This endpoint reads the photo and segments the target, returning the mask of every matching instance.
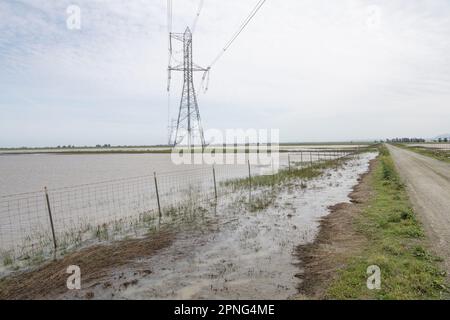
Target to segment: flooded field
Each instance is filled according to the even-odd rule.
[[[105,278],[85,285],[80,292],[65,294],[60,298],[83,298],[87,295],[96,298],[141,299],[204,299],[208,298],[239,299],[286,299],[296,294],[301,272],[298,266],[299,262],[294,253],[295,246],[312,242],[318,231],[319,219],[328,214],[328,207],[337,203],[349,201],[348,195],[356,184],[359,175],[367,171],[369,162],[376,155],[372,153],[367,153],[350,160],[340,169],[327,169],[323,175],[305,183],[295,179],[285,184],[274,194],[269,190],[259,189],[252,194],[253,199],[260,197],[275,196],[274,201],[268,206],[251,210],[248,205],[248,195],[240,193],[221,199],[215,210],[199,216],[178,233],[170,246],[147,259],[138,259],[133,263],[116,269]],[[142,277],[142,270],[146,271]]]
[[[80,155],[53,155],[45,154],[0,156],[0,165],[5,183],[0,185],[7,190],[15,190],[21,193],[0,195],[0,259],[8,264],[18,263],[25,265],[33,260],[46,259],[55,252],[65,253],[88,243],[105,240],[121,239],[125,236],[136,236],[142,233],[140,229],[153,228],[158,218],[177,211],[187,203],[201,205],[227,196],[236,191],[229,183],[241,178],[247,193],[249,186],[247,179],[263,175],[270,176],[271,185],[276,176],[273,165],[275,161],[279,164],[280,172],[288,172],[291,168],[302,169],[320,166],[334,159],[340,159],[353,154],[351,150],[328,150],[273,154],[268,159],[270,164],[252,163],[252,154],[229,154],[233,157],[242,156],[250,160],[233,165],[177,165],[173,162],[170,154],[126,154]],[[39,183],[44,180],[48,189],[38,188]],[[24,190],[35,187],[37,191],[24,192]]]
[[[184,164],[180,165],[173,162],[170,154],[70,154],[22,154],[20,155],[0,155],[0,196],[41,190],[46,186],[51,189],[73,186],[125,178],[151,175],[154,172],[158,173],[179,172],[195,169],[206,168],[211,168],[211,165]],[[246,173],[246,165],[218,165],[232,171]],[[279,162],[282,167],[288,166],[288,153],[279,153]],[[318,160],[318,153],[312,153],[312,161]],[[303,161],[309,161],[309,154],[305,154]],[[328,149],[333,149],[333,146],[328,146]],[[295,151],[304,150],[294,148]],[[299,156],[293,160],[300,160]]]
[[[194,169],[211,168],[211,165],[190,165],[186,164],[178,165],[172,162],[170,154],[115,154],[63,155],[41,154],[28,154],[26,155],[0,155],[0,174],[1,178],[0,189],[0,196],[19,193],[31,192],[41,190],[46,186],[51,189],[73,186],[125,178],[151,175],[155,172],[161,174],[171,172],[180,172]],[[245,173],[246,165],[221,165],[232,171]],[[282,165],[287,165],[287,154],[280,153],[280,161]]]
[[[99,153],[116,152],[120,153],[147,152],[168,152],[171,147],[74,147],[72,148],[36,148],[22,149],[18,148],[6,149],[0,149],[0,154],[31,154],[48,153],[53,154],[76,153],[81,153],[85,152],[92,153],[98,152]],[[351,143],[343,144],[334,143],[336,144],[322,144],[280,145],[278,149],[283,150],[317,149],[336,148],[342,149],[347,148],[355,148],[368,146],[365,144]],[[257,149],[256,146],[245,147],[243,146],[239,146],[236,148],[242,150],[246,148],[253,149]],[[212,146],[209,148],[222,150],[223,146]],[[228,146],[224,149],[234,149],[235,147]]]

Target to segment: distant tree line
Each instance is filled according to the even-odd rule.
[[[69,149],[78,148],[77,146],[73,145],[61,145],[63,146],[58,145],[57,147],[58,149],[62,148],[65,149]],[[110,148],[111,146],[110,144],[106,144],[102,145],[98,144],[94,147],[99,148]],[[87,148],[87,146],[82,147],[85,148]]]
[[[393,139],[389,139],[385,140],[388,142],[397,143],[421,143],[426,142],[426,140],[422,138],[395,138]],[[450,140],[446,137],[444,138],[442,138],[434,139],[433,142],[444,143],[448,143],[449,141]]]
[[[387,139],[387,142],[398,143],[417,143],[426,142],[426,140],[422,138],[396,138],[392,139]]]

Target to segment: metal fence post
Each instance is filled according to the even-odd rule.
[[[213,172],[213,176],[214,186],[215,198],[217,201],[217,191],[216,180],[215,169],[214,164],[212,168]]]
[[[310,150],[309,154],[310,152],[310,165],[312,168],[313,164],[312,157],[312,153]]]
[[[291,171],[290,156],[289,152],[288,155],[288,170]]]
[[[248,159],[248,167],[249,183],[249,187],[250,193],[252,188],[251,179],[251,173],[250,162]]]
[[[157,198],[158,210],[160,219],[162,215],[161,210],[159,194],[158,185],[157,181],[156,172],[154,172],[154,179],[156,194]]]
[[[271,164],[272,181],[272,186],[273,188],[276,183],[275,182],[275,178],[276,180],[275,174],[273,162],[273,158]]]
[[[57,245],[54,226],[52,214],[49,197],[47,187],[44,187],[44,189],[46,200],[47,206],[50,222],[52,234],[53,241],[55,253],[56,255]]]

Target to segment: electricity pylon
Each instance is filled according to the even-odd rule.
[[[187,27],[184,33],[170,33],[169,38],[169,44],[170,58],[172,55],[172,39],[183,42],[183,62],[176,66],[170,66],[170,60],[168,69],[169,75],[169,83],[168,90],[170,87],[171,71],[182,71],[184,75],[184,80],[183,87],[175,133],[172,144],[174,147],[186,143],[190,150],[196,143],[201,144],[203,150],[205,146],[205,142],[195,89],[193,76],[195,72],[200,71],[205,72],[210,69],[200,67],[193,62],[192,41],[192,33]]]

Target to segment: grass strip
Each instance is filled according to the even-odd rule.
[[[412,209],[404,185],[400,180],[386,146],[381,146],[378,164],[371,175],[370,182],[375,194],[362,214],[355,222],[357,231],[362,234],[369,240],[358,256],[351,257],[337,277],[327,289],[326,298],[333,299],[440,299],[448,295],[448,288],[445,283],[445,273],[441,271],[438,265],[440,259],[430,253],[427,247],[423,229]],[[378,265],[381,270],[381,289],[369,290],[366,285],[368,276],[367,268],[372,265]]]
[[[422,155],[426,156],[442,161],[449,163],[450,163],[450,150],[441,149],[435,148],[431,148],[415,146],[410,146],[403,144],[397,144],[395,145],[404,149],[412,151]]]

